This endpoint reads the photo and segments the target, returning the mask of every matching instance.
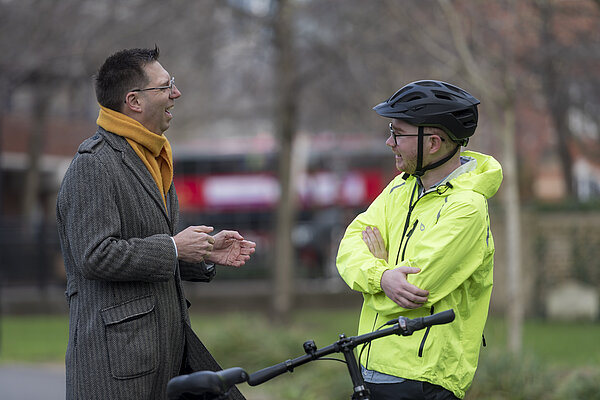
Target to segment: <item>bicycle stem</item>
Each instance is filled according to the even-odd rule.
[[[346,361],[347,366],[353,385],[353,391],[352,400],[370,400],[370,392],[365,386],[364,380],[357,361],[353,351],[356,346],[351,340],[345,342],[346,336],[341,334],[339,343],[341,348],[341,351]]]

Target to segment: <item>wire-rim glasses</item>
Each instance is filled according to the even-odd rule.
[[[175,82],[174,84],[175,78],[171,76],[169,84],[170,85],[155,87],[140,89],[135,89],[130,91],[133,92],[138,92],[154,90],[162,90],[169,89],[171,94],[173,94],[173,89],[175,86]]]

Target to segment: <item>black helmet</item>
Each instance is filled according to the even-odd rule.
[[[428,126],[440,128],[446,132],[454,142],[463,146],[467,144],[469,139],[474,133],[477,126],[478,116],[477,106],[480,101],[459,87],[441,81],[431,80],[423,80],[410,83],[400,89],[386,101],[376,105],[373,109],[380,115],[385,117],[399,119],[414,125],[423,127]]]

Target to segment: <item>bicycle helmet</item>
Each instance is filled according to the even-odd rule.
[[[381,116],[403,120],[415,126],[426,126],[437,127],[445,131],[453,141],[463,146],[468,143],[468,138],[473,135],[477,126],[478,116],[477,106],[480,101],[459,87],[441,81],[431,80],[423,80],[408,84],[400,89],[386,101],[376,105],[373,109]]]
[[[466,146],[470,138],[474,133],[477,126],[478,116],[477,106],[480,101],[459,87],[438,80],[422,80],[410,83],[398,90],[388,99],[372,108],[380,115],[389,118],[399,119],[418,127],[419,141],[417,168],[414,175],[421,176],[428,170],[439,166],[451,159],[461,146]],[[422,167],[422,154],[424,127],[436,127],[442,129],[457,145],[454,151],[438,162]]]

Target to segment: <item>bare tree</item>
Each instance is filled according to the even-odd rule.
[[[279,140],[279,170],[280,196],[277,209],[275,263],[274,262],[275,282],[273,304],[276,318],[284,321],[292,307],[294,263],[291,233],[295,217],[295,193],[292,184],[292,148],[296,132],[297,111],[296,82],[296,75],[293,42],[293,6],[289,0],[274,0],[275,8],[273,19],[275,56],[275,93],[276,101],[274,109],[275,133]]]
[[[556,151],[559,157],[566,191],[571,198],[577,198],[578,188],[573,173],[574,158],[573,151],[578,142],[569,123],[570,110],[580,101],[573,94],[575,88],[599,86],[600,78],[597,69],[597,60],[600,42],[595,28],[600,21],[598,2],[594,5],[584,1],[572,3],[557,1],[538,1],[533,3],[539,19],[537,34],[540,42],[539,51],[529,58],[532,68],[538,68],[542,92],[546,101],[549,114],[553,121],[556,140]],[[597,95],[587,92],[585,102],[590,102],[594,96],[598,102]],[[586,113],[585,107],[581,107],[579,111]]]
[[[504,194],[503,198],[506,231],[505,236],[507,258],[508,290],[507,297],[511,302],[507,310],[509,347],[514,353],[519,352],[522,346],[522,324],[524,312],[524,306],[521,294],[521,234],[520,221],[521,217],[516,156],[515,132],[516,128],[515,119],[516,91],[514,53],[511,38],[506,38],[500,46],[489,46],[500,50],[498,54],[488,53],[486,58],[492,59],[496,62],[494,70],[481,64],[473,54],[467,33],[462,28],[465,24],[454,4],[447,0],[437,0],[448,21],[448,24],[461,67],[468,74],[469,80],[488,101],[492,101],[499,115],[492,118],[498,131],[502,132],[503,145]],[[513,4],[508,1],[507,6],[509,18],[503,28],[510,31],[516,28],[518,15]],[[483,36],[489,39],[490,35],[483,34],[479,29],[473,36]],[[483,54],[479,54],[480,60],[485,53],[485,49],[479,49]]]

